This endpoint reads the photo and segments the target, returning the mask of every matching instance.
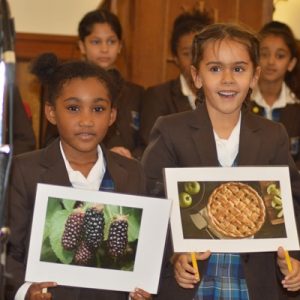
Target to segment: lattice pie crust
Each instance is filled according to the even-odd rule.
[[[212,224],[216,230],[226,237],[233,238],[243,238],[251,236],[258,232],[261,228],[265,220],[266,213],[265,212],[265,207],[262,199],[258,193],[253,188],[246,184],[232,182],[222,184],[215,189],[209,198],[207,208],[208,215]]]

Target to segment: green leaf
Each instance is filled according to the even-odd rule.
[[[128,241],[130,242],[135,241],[139,236],[141,222],[142,210],[137,208],[136,209],[132,209],[131,213],[129,214],[128,223]]]
[[[71,211],[73,211],[74,206],[76,202],[75,200],[63,199],[62,200],[63,204],[66,210]]]
[[[49,197],[48,200],[47,210],[45,224],[43,238],[43,242],[49,237],[51,226],[51,220],[53,215],[58,211],[62,209],[61,202],[59,198],[55,198]]]
[[[61,262],[65,264],[69,264],[71,263],[73,259],[74,253],[73,251],[68,251],[64,249],[61,242],[65,224],[67,219],[70,214],[70,212],[66,210],[61,210],[56,212],[53,216],[51,220],[51,229],[49,237],[51,246],[55,254]]]
[[[55,254],[52,249],[49,238],[47,238],[43,243],[42,248],[40,260],[42,261],[51,262],[58,262],[58,260]]]

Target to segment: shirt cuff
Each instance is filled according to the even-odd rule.
[[[25,282],[18,290],[15,296],[14,300],[25,300],[26,295],[28,290],[32,284],[31,282]]]

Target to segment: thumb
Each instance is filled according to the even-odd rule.
[[[283,248],[284,247],[279,247],[277,253],[278,258],[281,259],[285,259],[285,252]]]

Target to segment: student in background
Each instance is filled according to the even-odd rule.
[[[212,20],[207,13],[194,10],[195,11],[183,13],[176,18],[173,25],[173,29],[170,43],[171,51],[175,62],[181,74],[175,79],[171,80],[159,85],[151,87],[146,90],[142,104],[141,121],[141,136],[144,146],[148,144],[150,132],[156,120],[159,116],[166,115],[178,112],[195,109],[196,91],[190,74],[192,42],[194,37],[204,26],[212,23]]]
[[[60,136],[45,148],[14,157],[8,203],[9,209],[9,225],[11,232],[8,244],[7,259],[7,272],[13,275],[7,280],[6,299],[16,299],[37,300],[41,299],[74,300],[128,300],[128,293],[115,291],[110,291],[59,286],[54,282],[32,283],[24,283],[26,264],[37,184],[42,183],[74,187],[91,190],[102,190],[132,194],[145,194],[143,171],[138,162],[107,150],[102,143],[106,135],[108,128],[115,122],[116,114],[114,103],[116,95],[116,90],[112,80],[105,70],[91,63],[81,61],[69,62],[59,64],[55,55],[47,54],[39,57],[35,63],[35,71],[42,78],[48,94],[48,101],[45,108],[45,114],[50,123],[56,125]],[[151,299],[150,295],[142,290],[138,289],[130,294],[131,299]],[[48,288],[48,293],[42,293],[43,288]]]
[[[290,150],[299,170],[300,168],[300,101],[295,94],[299,85],[299,66],[300,66],[297,43],[291,30],[286,24],[276,21],[272,21],[264,26],[259,33],[260,37],[260,57],[261,75],[257,86],[253,91],[251,99],[251,108],[252,112],[263,116],[271,120],[281,122],[287,130],[290,140]]]
[[[140,119],[140,109],[142,96],[144,89],[140,86],[125,80],[116,68],[115,63],[122,49],[122,28],[118,17],[114,14],[106,10],[95,10],[87,13],[82,19],[79,24],[78,30],[79,40],[79,46],[81,53],[85,59],[111,72],[119,86],[120,93],[116,101],[116,107],[118,112],[116,122],[110,128],[104,141],[105,145],[113,151],[130,158],[140,158],[141,152],[139,135]]]
[[[239,26],[226,24],[214,24],[206,27],[195,37],[193,45],[192,76],[197,89],[200,105],[193,111],[183,112],[159,118],[152,131],[149,144],[144,153],[142,160],[148,181],[148,188],[151,194],[163,195],[163,169],[175,167],[215,167],[288,165],[295,205],[300,203],[300,175],[288,150],[289,144],[288,137],[283,126],[252,114],[243,103],[249,99],[251,90],[257,83],[260,71],[259,62],[259,40],[252,34]],[[168,300],[178,299],[183,300],[215,300],[224,299],[247,300],[273,300],[286,299],[290,296],[300,297],[300,272],[299,251],[292,254],[292,272],[288,271],[283,249],[279,247],[277,252],[235,254],[211,253],[198,253],[198,264],[201,276],[200,282],[196,276],[196,271],[191,265],[190,254],[174,254],[162,271],[161,286],[157,299]]]

